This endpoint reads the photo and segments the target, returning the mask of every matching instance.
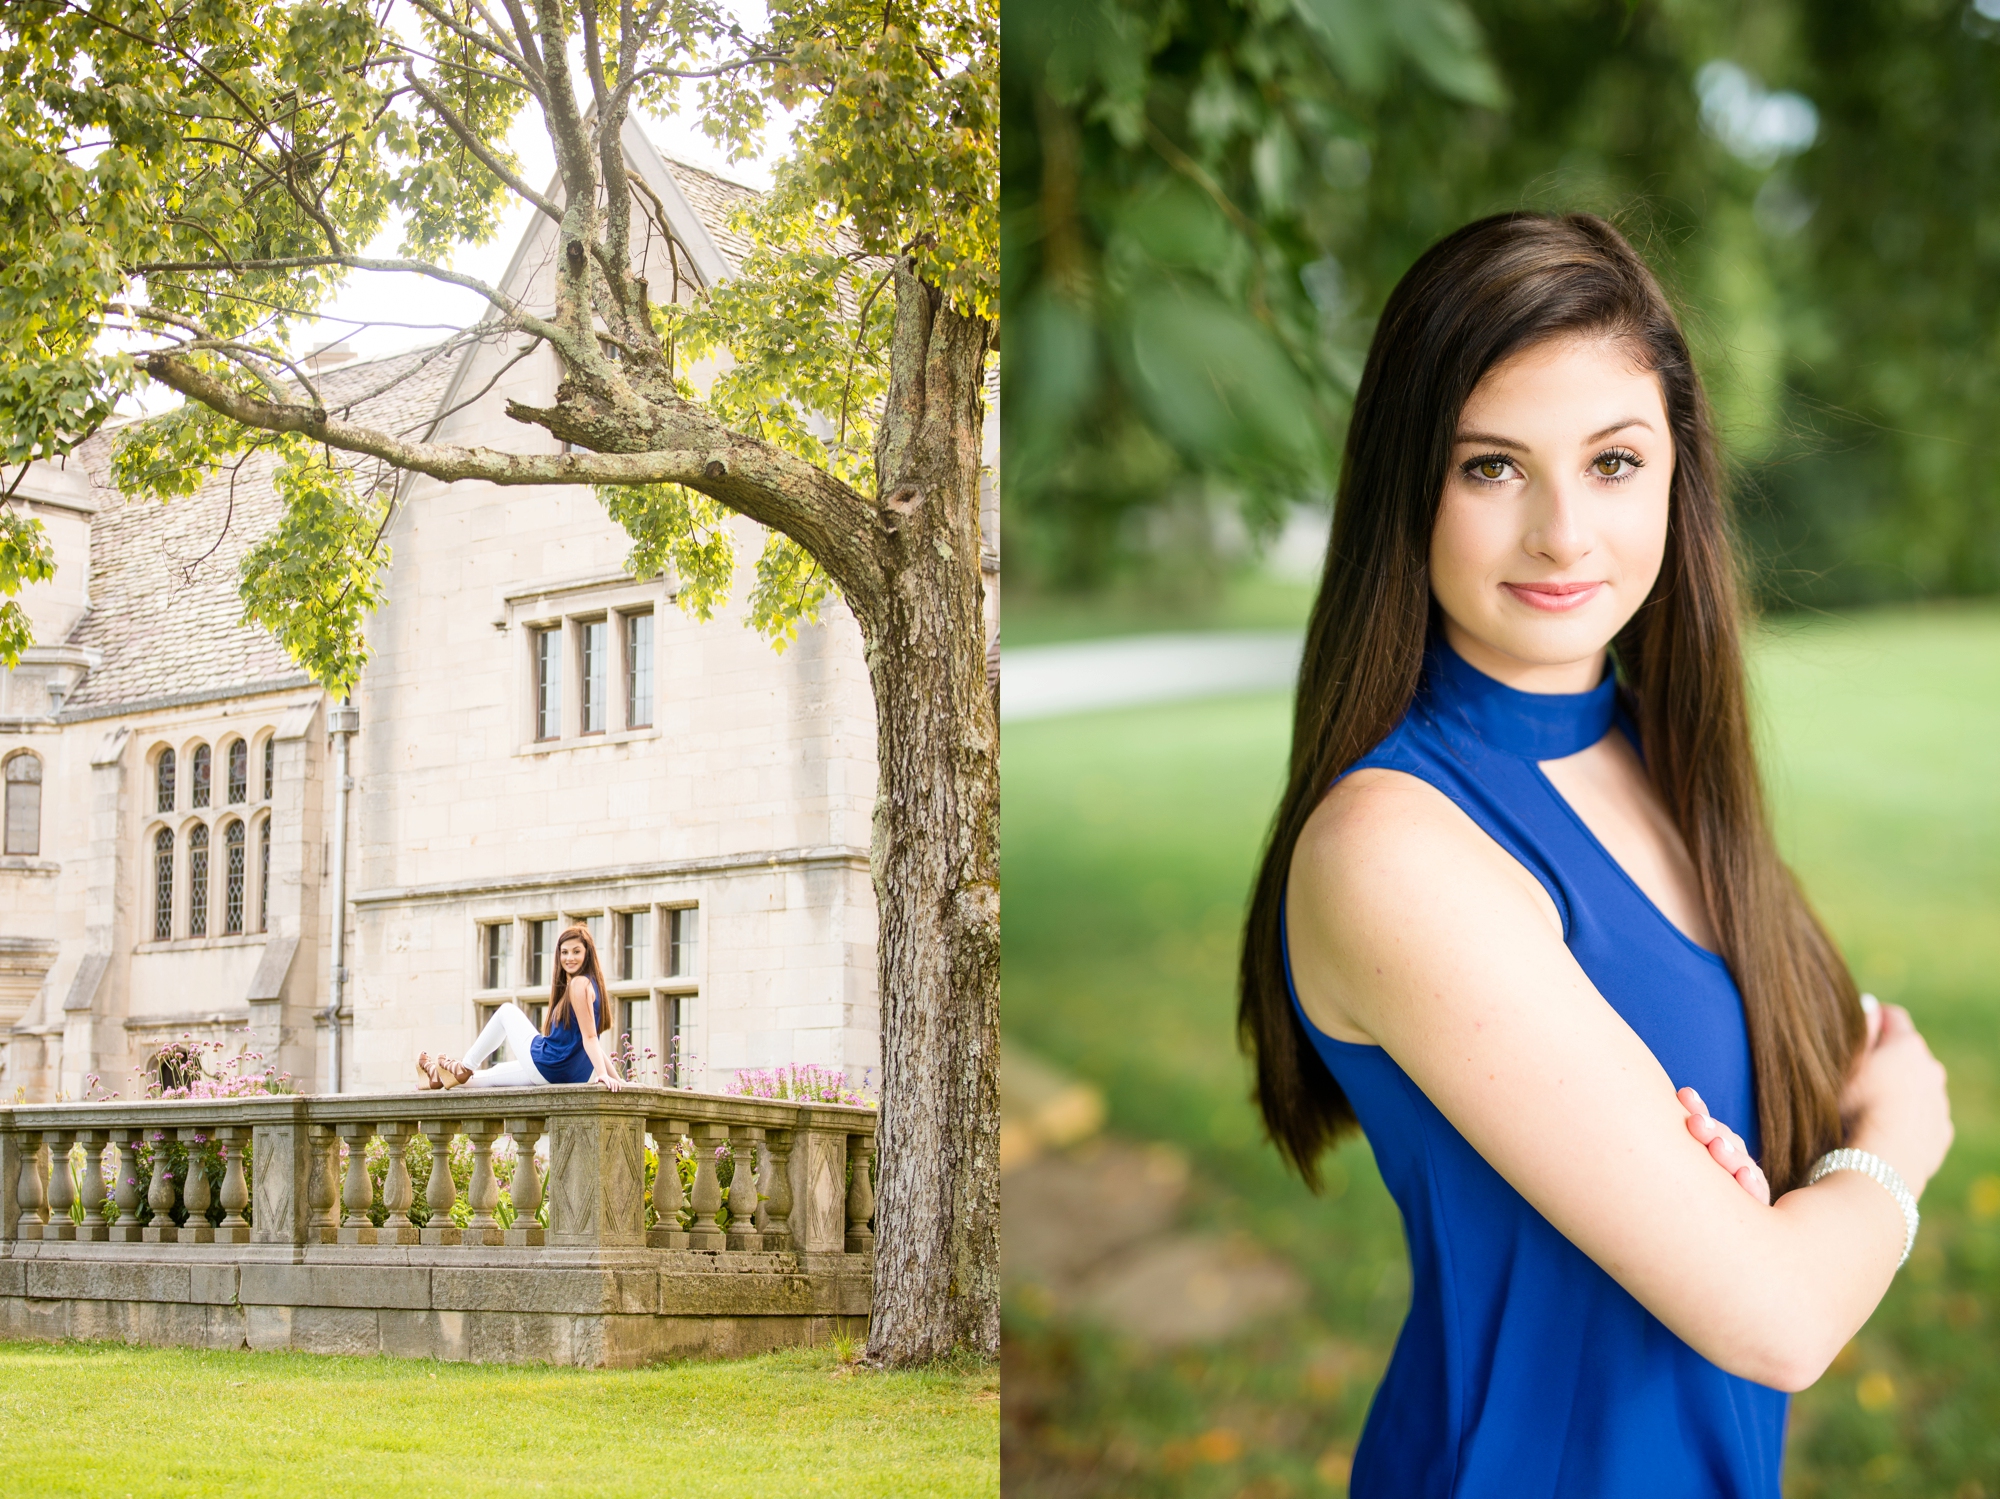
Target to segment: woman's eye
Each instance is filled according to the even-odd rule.
[[[1507,460],[1499,458],[1488,458],[1475,461],[1471,468],[1476,477],[1491,482],[1498,482],[1506,477],[1510,466]]]
[[[1591,465],[1592,471],[1605,478],[1623,478],[1635,471],[1639,465],[1632,454],[1609,452],[1598,456]]]

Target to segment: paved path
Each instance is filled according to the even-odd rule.
[[[1140,635],[1026,648],[1002,649],[1001,720],[1010,723],[1103,709],[1284,689],[1295,684],[1303,637],[1297,633],[1239,631]]]

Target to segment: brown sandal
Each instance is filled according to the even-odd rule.
[[[436,1066],[440,1089],[450,1089],[468,1083],[474,1074],[472,1069],[450,1058],[441,1055],[437,1060]]]
[[[444,1085],[439,1076],[435,1064],[431,1061],[428,1052],[422,1052],[416,1060],[416,1066],[422,1079],[417,1090],[422,1091],[442,1089]]]

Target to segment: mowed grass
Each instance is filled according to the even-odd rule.
[[[9,1496],[258,1496],[262,1499],[319,1499],[342,1492],[434,1496],[794,1496],[989,1496],[999,1493],[997,1371],[873,1373],[847,1366],[826,1350],[795,1350],[744,1360],[596,1371],[270,1353],[189,1351],[105,1345],[0,1343],[0,1493]]]
[[[1292,1259],[1313,1288],[1307,1314],[1218,1350],[1158,1359],[1013,1303],[1008,1309],[1006,1453],[1010,1494],[1286,1495],[1342,1492],[1348,1458],[1408,1299],[1400,1223],[1361,1141],[1340,1149],[1324,1196],[1308,1196],[1261,1142],[1233,1032],[1233,970],[1242,900],[1282,775],[1289,704],[1265,696],[1008,726],[1004,742],[1005,1034],[1105,1087],[1114,1130],[1175,1142],[1194,1159],[1198,1220],[1253,1235]],[[1958,1144],[1926,1195],[1919,1247],[1875,1317],[1820,1383],[1796,1401],[1785,1486],[1788,1495],[2000,1496],[2000,984],[2000,611],[1987,605],[1777,622],[1757,637],[1753,659],[1767,775],[1783,847],[1866,988],[1908,1006],[1951,1071]]]

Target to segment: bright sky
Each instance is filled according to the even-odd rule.
[[[447,329],[467,326],[484,314],[488,304],[473,292],[420,276],[355,272],[320,324],[301,331],[293,346],[300,354],[344,339],[360,358],[379,357],[433,342]],[[690,118],[643,120],[650,138],[664,155],[754,187],[770,187],[769,162],[784,152],[792,121],[775,118],[759,158],[731,163]],[[462,247],[450,267],[492,284],[498,282],[536,210],[517,200],[496,235],[484,245]],[[526,180],[540,188],[554,176],[553,152],[538,108],[531,103],[521,114],[509,138]],[[364,253],[375,258],[397,255],[401,225],[392,225]]]
[[[485,313],[488,303],[472,292],[419,275],[355,272],[320,322],[297,331],[292,348],[297,356],[344,340],[360,359],[377,358],[435,342],[448,331],[470,325]],[[760,189],[771,186],[770,163],[785,153],[795,118],[775,111],[757,156],[733,163],[700,129],[692,112],[671,118],[642,117],[647,133],[663,155]],[[460,247],[451,267],[490,283],[498,282],[536,210],[516,201],[490,242]],[[527,181],[542,188],[554,177],[553,152],[539,108],[530,100],[507,138]],[[157,413],[180,403],[177,395],[149,384],[139,398],[120,401],[120,410],[131,415]],[[760,34],[768,20],[764,0],[725,0],[749,34]],[[387,259],[398,254],[402,225],[393,222],[363,253]],[[130,346],[150,341],[110,335],[106,344]]]

